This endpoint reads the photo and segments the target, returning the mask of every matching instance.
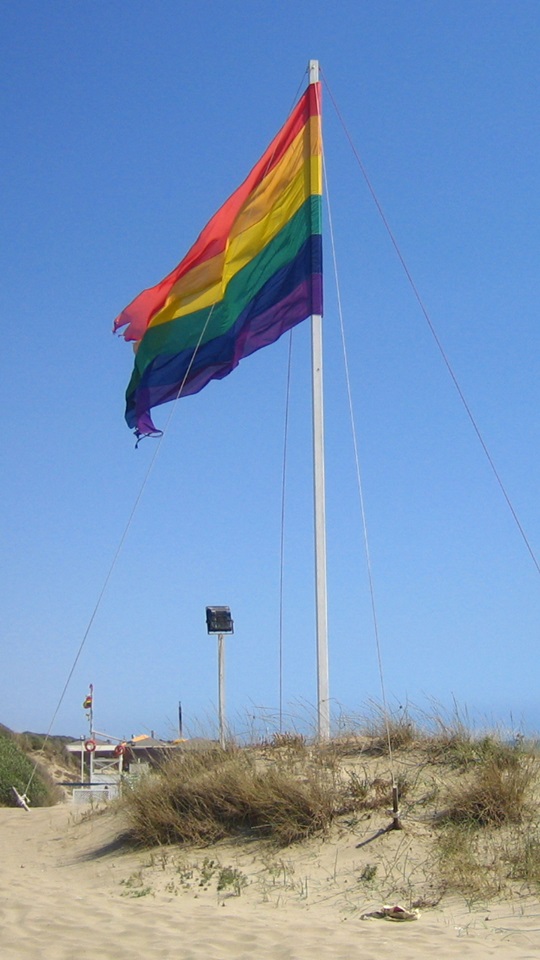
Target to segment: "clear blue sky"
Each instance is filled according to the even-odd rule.
[[[534,0],[368,0],[216,3],[205,0],[91,3],[21,1],[0,7],[3,168],[2,336],[1,613],[0,721],[18,730],[47,728],[155,449],[150,440],[137,449],[123,419],[123,395],[133,362],[130,347],[110,334],[113,318],[140,289],[157,281],[179,261],[213,212],[244,177],[292,108],[309,58],[318,59],[534,550],[540,552],[538,320],[540,192],[539,173],[540,5]],[[372,203],[326,91],[323,95],[326,162],[363,476],[386,687],[392,704],[458,701],[477,717],[538,730],[540,579],[501,496]],[[173,737],[179,699],[190,731],[212,728],[216,711],[216,642],[205,634],[205,605],[229,604],[237,632],[227,643],[227,707],[232,726],[245,732],[254,716],[277,714],[280,492],[288,343],[282,342],[245,361],[232,376],[179,403],[52,732],[79,735],[86,730],[81,703],[90,681],[96,686],[96,725],[118,737],[148,730]],[[335,713],[356,713],[380,691],[367,584],[330,248],[327,238],[325,338],[330,654],[330,683]],[[301,723],[313,717],[316,697],[313,592],[309,331],[307,323],[295,331],[287,508],[284,628],[284,692],[288,711]]]

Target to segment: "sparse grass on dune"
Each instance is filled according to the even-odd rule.
[[[510,881],[523,880],[529,888],[537,886],[540,881],[540,842],[536,810],[538,799],[538,762],[534,751],[529,750],[519,741],[509,743],[493,733],[476,738],[463,726],[449,736],[437,736],[427,748],[433,763],[445,765],[448,771],[447,785],[443,795],[444,807],[433,816],[438,829],[436,846],[439,875],[444,886],[473,899],[496,895],[506,889]]]
[[[296,731],[279,733],[246,747],[231,745],[224,750],[209,740],[205,748],[172,752],[167,762],[140,780],[127,782],[121,799],[115,808],[127,827],[125,836],[140,847],[182,846],[185,851],[231,840],[238,844],[260,840],[276,849],[269,855],[281,857],[283,847],[317,837],[360,850],[356,882],[369,885],[373,896],[399,898],[411,905],[436,902],[447,891],[459,892],[471,900],[513,891],[537,891],[540,887],[540,787],[539,783],[540,759],[535,744],[517,736],[510,741],[498,732],[475,734],[457,710],[449,717],[436,709],[428,716],[400,706],[387,717],[383,709],[372,703],[366,720],[342,723],[339,736],[322,743]],[[4,788],[24,790],[35,758],[43,754],[42,738],[34,734],[16,735],[0,730],[0,802],[12,803]],[[397,787],[403,832],[391,839],[384,838],[392,826],[393,787]],[[33,785],[32,805],[55,802],[37,773]],[[49,767],[59,768],[63,746],[59,743],[50,746]]]
[[[65,736],[52,736],[26,731],[22,733],[13,735],[19,746],[27,755],[41,757],[51,763],[56,763],[60,766],[78,768],[78,762],[73,755],[66,750],[66,744],[72,742],[73,738]]]
[[[330,742],[316,743],[296,733],[281,733],[255,747],[212,748],[201,753],[181,755],[125,793],[122,806],[131,839],[143,846],[170,844],[199,847],[226,840],[266,840],[279,847],[327,834],[336,824],[338,837],[350,836],[351,844],[391,826],[392,787],[397,784],[403,825],[404,849],[409,849],[408,832],[412,839],[418,830],[428,844],[422,855],[421,879],[404,877],[408,867],[393,862],[392,872],[403,873],[401,890],[413,904],[427,894],[431,903],[449,889],[473,899],[501,891],[507,884],[520,883],[530,888],[540,884],[540,829],[532,800],[538,793],[538,757],[521,743],[509,743],[495,733],[476,737],[461,723],[451,726],[437,717],[423,728],[402,710],[389,726],[394,757],[388,757],[388,731],[372,720],[370,727],[351,730]],[[383,858],[377,867],[373,858],[378,847],[369,845],[369,872],[380,884],[381,896],[392,888]],[[381,857],[390,849],[379,843]]]
[[[325,747],[342,756],[354,756],[362,753],[368,756],[387,756],[392,752],[410,748],[423,740],[424,733],[407,705],[385,710],[383,706],[376,701],[369,701],[365,713],[356,718],[342,719],[343,731]]]
[[[537,823],[532,830],[522,831],[511,840],[506,851],[506,859],[510,866],[509,875],[511,879],[524,882],[537,888],[540,887],[540,830]]]

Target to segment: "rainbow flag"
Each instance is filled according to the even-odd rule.
[[[320,83],[309,85],[288,119],[246,179],[214,215],[179,265],[161,282],[139,294],[114,322],[114,331],[124,328],[124,339],[136,342],[135,366],[126,394],[126,421],[138,436],[158,435],[150,414],[153,408],[177,397],[195,394],[213,379],[222,379],[236,367],[241,359],[276,341],[285,332],[312,314],[322,314],[322,249],[321,226],[322,188],[322,148],[320,114]]]

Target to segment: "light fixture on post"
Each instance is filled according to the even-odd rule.
[[[206,606],[206,621],[208,635],[218,635],[218,702],[220,745],[223,749],[225,745],[225,716],[224,665],[224,634],[234,634],[234,626],[229,606]]]

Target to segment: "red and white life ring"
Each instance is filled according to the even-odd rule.
[[[97,745],[95,740],[91,739],[90,739],[85,742],[85,748],[87,752],[91,753],[95,751]]]
[[[122,756],[126,751],[126,745],[122,743],[119,743],[114,749],[114,755],[118,757]]]

